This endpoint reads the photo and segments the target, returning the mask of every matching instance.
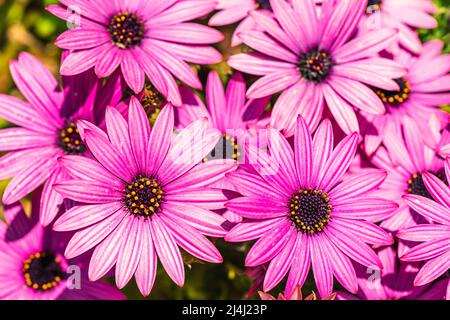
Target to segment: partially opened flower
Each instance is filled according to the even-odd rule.
[[[220,11],[211,17],[208,23],[211,26],[223,26],[240,22],[233,33],[231,41],[231,46],[236,46],[242,43],[242,41],[239,37],[239,33],[251,30],[258,30],[260,29],[250,14],[251,11],[256,10],[263,14],[270,16],[271,15],[270,0],[218,0],[217,5],[215,9]]]
[[[66,154],[85,155],[86,148],[80,136],[76,121],[82,119],[101,124],[104,118],[105,109],[107,105],[116,105],[123,96],[123,85],[117,73],[111,77],[108,82],[99,81],[92,72],[88,71],[77,76],[62,78],[62,89],[54,77],[41,62],[29,54],[21,53],[18,60],[10,63],[12,77],[19,90],[28,102],[22,100],[12,96],[0,95],[0,116],[17,127],[0,130],[0,151],[9,153],[0,158],[0,180],[13,178],[6,188],[2,201],[6,204],[11,204],[21,199],[45,182],[40,208],[40,220],[42,224],[47,225],[53,221],[63,200],[52,188],[53,183],[67,179],[67,175],[57,162],[57,158]]]
[[[373,164],[380,169],[385,170],[388,174],[386,180],[377,192],[378,195],[384,198],[393,200],[399,204],[399,208],[389,217],[382,222],[381,226],[390,231],[394,232],[400,229],[412,226],[426,221],[406,204],[403,197],[407,195],[418,195],[431,199],[432,197],[424,182],[422,172],[427,171],[437,176],[443,177],[444,161],[433,149],[426,145],[425,141],[425,137],[418,133],[415,121],[405,116],[402,130],[398,133],[390,127],[385,128],[386,132],[385,147],[380,147],[371,159]],[[404,249],[402,241],[399,245],[399,252],[402,253]]]
[[[178,106],[181,102],[179,92],[174,77],[195,88],[200,89],[201,84],[197,76],[186,62],[201,64],[209,64],[221,61],[221,54],[208,45],[222,41],[223,36],[219,31],[190,21],[205,16],[215,8],[215,1],[181,0],[147,1],[143,0],[131,1],[122,0],[110,1],[94,0],[90,1],[76,0],[74,1],[60,1],[63,5],[49,5],[48,10],[57,16],[78,26],[62,34],[55,42],[58,47],[72,51],[61,67],[61,74],[66,75],[74,75],[94,67],[98,77],[107,77],[120,67],[122,73],[129,87],[137,93],[143,89],[146,75],[159,91],[172,102]]]
[[[11,300],[72,300],[99,299],[103,300],[124,299],[123,294],[112,286],[102,281],[90,282],[87,276],[87,260],[83,257],[76,259],[66,259],[63,255],[68,236],[53,232],[50,227],[45,228],[37,222],[39,211],[39,197],[33,203],[33,210],[31,218],[27,217],[20,203],[15,203],[5,207],[4,214],[6,224],[0,221],[0,258],[2,262],[0,266],[0,299]]]
[[[393,80],[404,76],[405,70],[398,64],[390,60],[374,56],[379,52],[388,47],[397,34],[396,30],[386,28],[374,31],[369,34],[351,39],[364,12],[367,2],[347,0],[338,1],[327,0],[322,3],[320,16],[313,0],[294,0],[291,5],[284,0],[270,0],[274,19],[255,11],[251,13],[256,22],[264,31],[254,31],[241,32],[240,37],[244,43],[257,52],[234,55],[228,61],[230,65],[237,70],[262,77],[251,86],[247,93],[249,98],[259,98],[281,92],[272,112],[272,125],[283,131],[287,137],[293,134],[297,115],[301,114],[312,129],[317,127],[326,104],[339,125],[346,134],[359,131],[359,127],[354,108],[376,114],[383,114],[386,110],[380,99],[368,86],[374,86],[389,90],[399,90],[399,85]]]
[[[298,118],[293,151],[285,137],[276,129],[268,129],[268,144],[270,155],[255,147],[249,146],[247,152],[248,159],[258,174],[239,171],[228,174],[228,178],[236,185],[243,196],[226,202],[227,208],[247,219],[233,228],[225,237],[226,241],[238,242],[258,239],[248,253],[244,264],[250,267],[269,263],[263,285],[264,292],[271,290],[289,273],[284,296],[290,296],[298,286],[302,287],[311,265],[318,290],[322,298],[329,296],[333,291],[333,275],[348,291],[357,292],[357,278],[350,260],[354,260],[366,266],[382,265],[375,253],[367,243],[381,245],[392,244],[392,238],[380,228],[366,219],[387,216],[398,207],[394,202],[370,196],[370,192],[378,187],[385,180],[386,173],[376,170],[367,170],[352,176],[345,175],[355,155],[359,138],[357,133],[345,137],[333,150],[333,133],[329,120],[323,120],[313,139],[304,119]]]
[[[184,266],[178,246],[197,258],[218,264],[223,259],[215,247],[205,236],[222,237],[226,232],[222,226],[227,220],[207,209],[223,208],[226,198],[221,190],[208,187],[223,178],[224,174],[234,169],[235,164],[207,164],[197,165],[211,150],[220,138],[220,133],[208,130],[206,118],[193,123],[173,138],[174,114],[171,104],[164,107],[151,131],[146,114],[137,99],[132,97],[127,121],[113,108],[108,109],[106,115],[107,134],[94,126],[84,132],[87,146],[96,160],[67,155],[60,160],[75,179],[55,186],[62,196],[81,203],[63,214],[55,223],[54,229],[58,231],[78,230],[68,244],[65,253],[67,258],[75,257],[95,247],[89,266],[89,279],[94,280],[101,278],[115,265],[116,285],[122,289],[134,275],[140,291],[146,296],[150,293],[155,279],[158,260],[175,283],[181,287],[184,283]]]
[[[178,128],[183,128],[196,120],[203,118],[208,118],[209,122],[209,127],[217,130],[222,133],[223,138],[209,156],[205,160],[220,159],[241,160],[244,148],[244,144],[249,144],[256,145],[261,144],[263,139],[259,137],[260,130],[265,128],[268,123],[269,116],[265,111],[271,97],[247,100],[245,96],[246,86],[243,76],[238,72],[233,75],[228,84],[226,91],[224,90],[222,82],[215,71],[211,71],[208,77],[206,87],[206,104],[193,92],[184,87],[180,89],[182,93],[183,103],[182,108],[176,108],[176,120]]]
[[[450,158],[447,158],[445,164],[445,171],[447,180],[447,184],[435,176],[427,172],[423,172],[423,181],[432,199],[418,195],[409,195],[404,197],[407,204],[416,212],[433,223],[419,225],[401,230],[396,235],[401,239],[420,243],[399,257],[403,261],[427,261],[421,268],[414,281],[414,285],[419,286],[427,284],[445,274],[450,268],[450,189],[448,185],[450,182]],[[447,294],[447,299],[450,299],[450,282]]]
[[[399,34],[396,43],[389,48],[390,51],[396,52],[400,46],[416,54],[420,53],[422,49],[422,44],[416,31],[417,28],[430,29],[434,29],[439,25],[431,14],[436,13],[437,9],[432,0],[417,0],[413,1],[391,0],[369,0],[367,5],[365,17],[361,21],[359,27],[360,32],[364,34],[385,27],[399,29]]]
[[[245,94],[246,86],[243,76],[239,73],[235,73],[230,80],[225,93],[221,79],[215,71],[210,71],[206,86],[206,104],[192,91],[184,87],[180,88],[183,102],[182,108],[176,108],[176,122],[179,129],[184,128],[194,121],[203,118],[208,118],[210,128],[220,132],[223,136],[212,151],[204,158],[203,162],[213,161],[218,163],[223,162],[236,161],[243,162],[244,145],[249,144],[261,146],[265,146],[265,134],[261,134],[269,121],[269,115],[265,110],[270,100],[270,97],[258,99],[246,100]],[[235,187],[225,177],[216,187],[237,191]],[[229,212],[224,212],[223,215],[231,222],[238,222],[241,218]]]
[[[406,116],[413,119],[418,130],[428,137],[427,143],[433,142],[433,137],[430,127],[431,118],[435,116],[438,120],[435,126],[440,130],[449,123],[450,115],[438,107],[450,104],[450,54],[440,55],[444,44],[439,40],[433,40],[426,43],[420,56],[415,56],[403,51],[394,56],[394,60],[405,67],[409,71],[406,75],[395,80],[400,87],[400,91],[373,88],[384,104],[387,111],[384,115],[375,115],[364,112],[360,114],[366,118],[367,123],[363,132],[365,144],[364,148],[369,156],[376,150],[386,137],[386,126],[391,125],[396,125],[395,131],[400,132]]]
[[[359,265],[354,267],[357,272],[359,288],[357,295],[353,295],[343,292],[337,292],[337,300],[353,300],[357,299],[366,300],[440,300],[445,299],[448,279],[443,279],[435,283],[419,287],[415,287],[413,282],[416,275],[420,268],[420,263],[412,263],[400,262],[396,254],[397,250],[392,246],[380,248],[377,253],[383,265],[383,269],[375,268],[369,268]]]

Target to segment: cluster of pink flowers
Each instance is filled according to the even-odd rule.
[[[436,28],[432,0],[321,0],[162,0],[144,1],[59,0],[61,4],[47,7],[51,13],[77,26],[60,35],[55,44],[62,49],[61,85],[39,60],[24,52],[9,67],[15,84],[26,100],[0,94],[0,117],[15,125],[0,132],[0,179],[11,178],[2,198],[6,223],[0,222],[0,299],[124,299],[121,289],[134,277],[142,295],[150,295],[156,280],[158,261],[176,285],[185,285],[185,269],[180,249],[202,261],[222,264],[223,258],[211,238],[240,243],[256,240],[244,259],[262,299],[275,299],[268,293],[282,282],[284,289],[279,299],[301,299],[301,289],[310,275],[318,291],[306,299],[450,299],[450,136],[449,115],[439,107],[450,103],[450,55],[441,54],[443,43],[437,39],[421,45],[415,28]],[[191,65],[212,65],[224,59],[212,45],[224,40],[222,33],[212,27],[238,23],[231,45],[245,45],[247,49],[226,59],[233,71],[225,87],[218,73],[210,71],[204,84]],[[19,201],[32,193],[32,214],[26,214]],[[117,288],[101,280],[106,276],[114,276]],[[336,283],[346,290],[336,293]]]

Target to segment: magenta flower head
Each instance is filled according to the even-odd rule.
[[[0,159],[0,180],[13,178],[5,190],[2,201],[8,205],[18,201],[41,185],[45,183],[40,206],[40,220],[42,224],[47,225],[52,222],[58,212],[63,200],[61,196],[52,189],[53,184],[68,178],[62,167],[58,165],[57,158],[66,154],[85,155],[86,148],[81,138],[76,124],[76,120],[83,119],[99,124],[103,121],[106,105],[116,105],[122,97],[124,89],[119,74],[114,74],[105,84],[97,79],[93,73],[88,71],[77,76],[62,78],[62,89],[50,72],[42,63],[32,56],[26,53],[21,53],[18,60],[10,62],[10,68],[13,80],[28,103],[12,96],[0,95],[0,116],[17,127],[0,130],[0,152],[10,152]]]
[[[209,119],[209,127],[220,132],[222,136],[215,148],[204,158],[203,162],[213,161],[218,164],[233,161],[243,162],[244,156],[244,145],[249,144],[261,146],[266,146],[264,130],[269,121],[269,116],[265,109],[270,101],[270,97],[246,101],[245,93],[246,89],[245,81],[242,75],[238,72],[233,75],[229,82],[225,93],[221,79],[215,71],[210,71],[206,86],[206,106],[194,92],[184,87],[180,88],[183,101],[183,108],[176,108],[176,117],[177,127],[184,128],[194,121],[205,117]],[[236,187],[225,178],[216,186],[224,189],[237,191]],[[242,218],[227,211],[222,214],[231,222],[238,222]]]
[[[222,159],[235,160],[242,162],[244,157],[244,145],[247,144],[257,145],[261,147],[266,144],[261,134],[268,123],[270,115],[265,110],[270,100],[270,97],[256,99],[246,100],[245,94],[246,88],[245,81],[241,73],[236,72],[231,78],[225,91],[221,80],[215,71],[211,71],[208,77],[206,87],[206,106],[203,102],[194,92],[184,87],[180,88],[183,100],[183,108],[176,108],[176,122],[178,128],[184,128],[194,121],[203,118],[209,118],[209,127],[220,132],[223,137],[211,153],[203,161]]]
[[[228,134],[235,138],[233,148],[229,144],[216,158],[232,159],[237,160],[242,152],[243,154],[243,148],[239,146],[239,140],[255,145],[258,141],[256,140],[259,129],[265,128],[269,121],[269,115],[264,111],[270,101],[270,97],[247,100],[245,95],[246,87],[245,81],[241,73],[237,72],[232,76],[225,91],[220,77],[215,71],[211,71],[208,76],[206,87],[206,107],[201,99],[190,90],[184,87],[179,88],[182,94],[183,104],[183,108],[176,108],[176,118],[177,126],[181,128],[185,127],[194,121],[205,117],[209,119],[209,126],[221,132],[224,137]],[[243,135],[242,140],[235,135]],[[237,151],[229,152],[232,149]]]
[[[380,248],[377,253],[383,265],[382,269],[376,268],[372,269],[359,265],[354,267],[357,272],[359,288],[358,292],[356,296],[343,292],[338,292],[337,297],[338,300],[353,300],[357,299],[364,300],[441,300],[445,298],[448,279],[443,279],[433,284],[417,287],[413,284],[415,277],[420,268],[420,263],[412,263],[400,262],[396,254],[397,250],[392,246]]]
[[[420,53],[422,49],[422,44],[416,31],[417,28],[434,29],[439,25],[431,14],[436,13],[438,10],[431,0],[397,1],[399,0],[369,0],[367,5],[365,17],[361,21],[359,25],[359,31],[363,34],[382,28],[394,28],[399,30],[399,35],[396,42],[392,46],[386,49],[392,52],[397,52],[400,46],[416,54]]]
[[[74,75],[94,67],[96,75],[101,78],[110,76],[119,66],[128,85],[137,94],[144,88],[146,74],[157,90],[175,104],[180,106],[181,100],[174,76],[188,85],[198,89],[202,87],[198,77],[186,62],[201,64],[217,63],[222,59],[220,53],[208,45],[222,41],[223,35],[218,31],[208,27],[188,21],[203,17],[215,8],[215,1],[182,0],[134,1],[121,0],[113,1],[92,0],[88,2],[83,0],[60,1],[63,5],[51,5],[47,9],[55,15],[77,26],[61,35],[55,43],[58,47],[72,51],[61,67],[61,74],[66,75]]]
[[[251,146],[247,148],[248,159],[257,174],[238,171],[228,174],[228,178],[238,187],[242,197],[230,200],[226,205],[228,209],[247,219],[230,230],[224,240],[238,242],[258,239],[248,253],[244,264],[249,267],[257,266],[269,262],[263,285],[264,292],[271,290],[289,273],[284,296],[291,296],[296,287],[303,286],[311,265],[318,290],[322,298],[329,296],[333,290],[333,275],[349,292],[357,292],[357,280],[351,259],[367,266],[381,266],[380,260],[368,244],[387,245],[392,243],[392,238],[385,232],[367,219],[373,220],[389,214],[398,207],[394,202],[370,196],[370,192],[378,187],[385,180],[386,173],[376,170],[367,170],[352,176],[345,175],[355,155],[358,144],[359,135],[354,133],[346,137],[333,149],[333,135],[330,121],[324,119],[313,139],[305,121],[300,117],[297,122],[293,151],[285,137],[276,129],[268,129],[268,146],[270,155],[260,149]]]
[[[390,231],[395,232],[403,228],[426,222],[422,217],[408,207],[403,198],[405,195],[419,195],[431,199],[432,195],[428,190],[424,182],[422,172],[427,171],[438,176],[442,176],[444,169],[444,161],[433,149],[426,145],[424,137],[418,133],[416,124],[410,117],[405,117],[402,131],[398,133],[389,126],[385,129],[386,131],[385,147],[380,147],[372,158],[372,163],[378,168],[386,171],[388,175],[386,180],[377,192],[379,196],[395,201],[399,204],[398,210],[394,212],[392,216],[385,219],[381,224],[382,227]],[[401,240],[398,247],[400,255],[405,248],[404,244]],[[446,139],[448,134],[444,132],[439,139]]]
[[[96,160],[73,156],[65,156],[61,161],[75,180],[58,184],[54,187],[64,197],[82,203],[65,212],[55,223],[54,229],[58,231],[78,230],[68,244],[65,252],[66,258],[73,258],[95,247],[89,266],[89,278],[94,281],[102,277],[115,265],[116,285],[122,289],[134,274],[140,291],[145,295],[150,294],[155,278],[158,259],[175,283],[181,287],[184,283],[184,266],[178,246],[199,259],[215,263],[222,262],[221,254],[205,236],[222,237],[226,232],[222,226],[227,220],[207,209],[223,208],[227,198],[221,190],[208,187],[234,168],[235,164],[207,164],[197,165],[211,150],[220,138],[220,133],[208,130],[207,119],[201,119],[191,124],[173,138],[174,116],[173,107],[169,104],[163,109],[151,131],[145,111],[134,96],[129,107],[128,122],[113,108],[109,108],[106,113],[107,134],[94,126],[84,132],[87,146]]]
[[[439,178],[427,172],[423,172],[423,182],[432,197],[432,199],[418,195],[409,195],[404,197],[407,204],[415,211],[432,223],[419,225],[401,230],[397,233],[397,237],[401,239],[420,243],[399,257],[404,261],[427,261],[421,268],[414,281],[414,286],[421,286],[427,284],[445,274],[450,269],[450,187],[447,185],[450,181],[450,158],[447,158],[445,164],[445,172],[447,180],[446,184]],[[447,293],[447,299],[450,299],[450,281]]]
[[[404,76],[405,70],[394,61],[374,56],[387,47],[397,35],[397,30],[384,28],[351,40],[366,7],[367,1],[344,0],[340,1],[327,0],[322,3],[320,17],[313,0],[294,0],[292,6],[284,0],[270,0],[274,19],[254,11],[250,13],[264,31],[250,31],[241,33],[239,38],[256,52],[233,55],[228,61],[231,66],[237,70],[262,77],[249,88],[247,94],[250,99],[259,98],[281,92],[280,96],[274,106],[272,116],[271,124],[278,129],[283,130],[286,136],[290,136],[294,133],[297,115],[302,115],[311,129],[315,129],[320,121],[325,103],[339,125],[346,134],[360,131],[354,108],[377,114],[384,114],[385,108],[379,97],[368,86],[380,87],[385,90],[400,90],[399,85],[393,80]]]
[[[33,201],[32,216],[28,218],[19,202],[5,207],[4,214],[7,223],[0,222],[0,258],[2,262],[0,266],[0,299],[13,300],[74,300],[99,299],[103,300],[124,299],[123,294],[112,286],[102,281],[90,282],[87,275],[87,265],[85,257],[74,259],[66,259],[63,255],[65,245],[67,241],[67,235],[53,232],[50,227],[45,228],[37,222],[39,211],[39,197],[35,197],[37,201]]]
[[[406,116],[413,119],[418,130],[431,139],[433,139],[433,134],[430,125],[432,115],[439,120],[436,125],[440,130],[449,123],[450,115],[437,107],[450,104],[450,54],[441,55],[443,42],[439,40],[433,40],[424,44],[424,48],[420,56],[414,56],[403,50],[394,56],[394,60],[405,67],[409,71],[406,75],[395,80],[400,87],[400,91],[393,91],[373,88],[384,104],[387,111],[384,115],[377,115],[361,112],[367,123],[363,132],[365,144],[364,145],[366,153],[370,156],[376,150],[386,137],[386,127],[391,124],[396,126],[395,131],[400,132]]]

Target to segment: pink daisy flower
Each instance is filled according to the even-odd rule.
[[[86,149],[76,124],[76,120],[83,119],[99,124],[103,121],[104,111],[107,105],[116,105],[122,97],[124,91],[120,76],[116,74],[105,84],[97,79],[93,73],[88,71],[77,76],[62,78],[62,89],[54,77],[44,65],[30,54],[21,53],[18,60],[10,63],[12,77],[17,87],[28,102],[6,95],[0,95],[0,116],[16,126],[11,128],[0,130],[0,152],[10,151],[0,159],[0,180],[13,178],[6,188],[2,200],[6,204],[11,204],[21,199],[45,182],[40,208],[40,220],[43,225],[47,225],[52,222],[58,212],[63,200],[53,189],[51,185],[68,177],[62,168],[58,165],[57,158],[66,154],[84,154]]]
[[[437,107],[450,104],[450,54],[440,55],[443,47],[443,41],[433,40],[426,43],[420,56],[414,56],[403,50],[394,56],[394,60],[406,68],[408,72],[405,76],[395,80],[400,87],[400,91],[390,91],[374,88],[376,93],[384,103],[387,112],[381,116],[362,112],[361,115],[366,118],[367,123],[364,131],[365,150],[369,156],[377,149],[384,139],[387,131],[385,129],[388,124],[394,124],[397,132],[401,132],[401,128],[405,117],[413,118],[419,131],[432,138],[429,125],[430,119],[433,115],[439,119],[439,128],[441,129],[449,123],[450,115]]]
[[[209,118],[209,127],[217,130],[222,133],[223,138],[209,156],[205,160],[221,159],[242,160],[242,156],[244,148],[244,144],[261,145],[259,131],[267,126],[269,119],[269,115],[264,111],[270,101],[270,97],[247,100],[245,95],[246,87],[245,81],[242,75],[238,72],[233,75],[229,82],[225,93],[222,82],[218,75],[215,71],[211,71],[208,76],[205,93],[206,97],[206,106],[203,102],[194,92],[184,87],[179,89],[182,93],[183,107],[176,110],[176,117],[177,127],[184,128],[192,122],[202,118]]]
[[[423,137],[417,134],[417,127],[415,122],[408,117],[404,117],[404,122],[403,129],[399,135],[388,127],[385,142],[384,140],[385,147],[380,147],[371,160],[373,164],[380,169],[385,170],[388,174],[386,180],[377,192],[378,196],[397,202],[399,206],[398,210],[394,212],[392,216],[384,220],[381,224],[382,227],[390,231],[394,232],[407,227],[426,222],[422,217],[409,208],[403,198],[405,195],[417,195],[432,198],[424,183],[422,172],[427,171],[439,176],[443,174],[443,159],[432,149],[426,145]],[[405,249],[401,241],[399,248],[400,254]]]
[[[102,281],[90,282],[87,276],[85,259],[66,259],[63,255],[65,245],[68,237],[52,231],[49,227],[45,228],[37,222],[39,199],[38,196],[33,206],[32,219],[27,217],[20,203],[16,203],[5,207],[4,215],[6,223],[0,221],[0,258],[2,262],[0,266],[0,299],[13,300],[91,300],[97,299],[108,300],[124,299],[124,295],[114,287]]]
[[[270,0],[274,19],[254,11],[252,15],[257,23],[264,31],[251,31],[240,33],[240,39],[257,52],[234,55],[228,61],[230,65],[237,70],[262,77],[249,88],[247,95],[252,99],[268,96],[281,91],[281,94],[273,108],[271,124],[284,132],[287,137],[294,133],[296,115],[302,115],[312,129],[316,127],[322,116],[325,103],[339,125],[346,134],[360,131],[354,108],[377,114],[384,114],[385,107],[379,98],[368,86],[374,86],[389,90],[400,90],[398,84],[393,80],[404,76],[405,70],[394,61],[374,56],[387,47],[397,35],[396,30],[386,28],[374,31],[370,34],[350,40],[365,10],[366,1],[357,1],[345,0],[341,1],[327,0],[322,4],[320,17],[312,0],[295,0],[292,6],[284,0]]]
[[[400,263],[397,257],[395,248],[391,246],[378,249],[378,255],[383,265],[381,270],[376,268],[370,269],[360,266],[356,267],[358,278],[359,289],[356,296],[343,292],[338,292],[337,297],[338,300],[354,300],[358,299],[365,300],[441,300],[445,298],[448,279],[444,279],[428,286],[414,287],[413,280],[420,268],[418,263]]]
[[[323,120],[313,139],[305,121],[300,117],[297,122],[293,151],[285,137],[276,129],[268,129],[268,144],[270,155],[253,146],[247,148],[248,159],[258,174],[239,171],[228,174],[228,178],[236,185],[243,196],[227,202],[225,207],[248,220],[236,225],[225,237],[226,241],[237,242],[258,239],[248,253],[245,262],[246,267],[254,267],[269,262],[262,289],[268,291],[275,287],[289,272],[284,296],[291,296],[296,287],[302,286],[306,279],[311,264],[319,293],[322,298],[329,296],[333,290],[333,275],[349,292],[357,292],[357,276],[351,263],[351,259],[367,266],[377,265],[381,267],[381,262],[368,244],[387,245],[392,243],[392,238],[380,228],[365,219],[375,216],[386,216],[398,207],[394,202],[370,196],[370,192],[378,187],[387,175],[379,170],[368,170],[352,176],[344,176],[354,157],[357,149],[359,136],[355,133],[346,137],[333,149],[333,133],[329,120]]]
[[[222,134],[222,138],[211,152],[204,158],[203,162],[213,161],[219,164],[234,161],[243,162],[243,157],[244,144],[248,144],[261,146],[266,145],[261,133],[269,121],[269,115],[264,111],[270,101],[270,97],[259,99],[246,100],[245,94],[246,86],[243,76],[239,73],[235,73],[230,80],[225,93],[222,82],[215,71],[210,71],[206,86],[206,104],[193,92],[185,87],[180,87],[183,103],[182,108],[175,109],[177,127],[181,129],[187,126],[194,121],[203,118],[208,118],[210,128],[218,131]],[[224,189],[238,191],[234,185],[225,178],[215,186]],[[241,218],[228,211],[222,214],[231,222],[240,222]]]
[[[208,23],[211,26],[224,26],[240,22],[233,33],[231,41],[231,46],[236,46],[242,44],[242,41],[239,36],[239,33],[251,30],[262,30],[257,24],[250,13],[255,10],[270,17],[272,16],[269,0],[218,0],[217,5],[215,9],[220,11],[211,17]]]
[[[107,133],[93,126],[84,133],[87,146],[96,160],[73,156],[66,156],[60,160],[75,180],[58,184],[54,187],[64,197],[82,203],[65,212],[55,223],[54,229],[58,231],[78,230],[67,245],[65,257],[72,258],[94,248],[89,267],[89,278],[94,281],[102,277],[116,264],[115,277],[117,286],[122,289],[134,275],[138,286],[143,295],[149,295],[155,280],[158,260],[173,281],[181,287],[184,283],[184,266],[178,245],[196,258],[213,263],[220,263],[223,259],[215,247],[204,235],[221,238],[226,232],[222,226],[227,220],[207,209],[223,208],[226,198],[222,190],[208,187],[223,178],[224,174],[234,169],[235,164],[207,164],[197,165],[211,150],[220,138],[220,133],[208,130],[207,119],[197,120],[173,138],[174,112],[171,104],[164,107],[151,131],[146,114],[137,99],[133,97],[129,106],[128,122],[113,108],[108,108],[106,114]]]
[[[431,14],[436,13],[437,9],[432,0],[369,0],[367,5],[365,17],[360,21],[359,28],[360,33],[365,34],[381,28],[393,28],[399,30],[399,34],[396,43],[389,47],[389,51],[397,52],[400,46],[416,54],[420,53],[422,49],[422,44],[416,31],[417,28],[434,29],[439,25]]]
[[[406,202],[413,210],[434,223],[413,226],[409,228],[403,229],[397,233],[397,237],[404,240],[416,242],[421,242],[399,257],[403,261],[426,261],[415,278],[414,283],[415,286],[421,286],[427,284],[445,274],[450,269],[450,190],[449,186],[435,176],[427,172],[423,172],[423,181],[428,191],[431,195],[432,199],[417,195],[409,195],[404,197]],[[450,158],[446,158],[445,169],[447,183],[450,183]],[[450,281],[447,291],[447,299],[450,299]]]
[[[109,76],[119,67],[128,85],[136,94],[144,88],[146,74],[156,89],[176,105],[181,105],[181,98],[174,77],[197,89],[203,88],[195,73],[186,62],[198,64],[212,64],[222,61],[220,53],[208,45],[223,41],[223,36],[219,31],[190,21],[205,16],[215,8],[215,1],[189,0],[128,1],[124,0],[106,2],[99,0],[83,0],[67,1],[60,1],[63,5],[49,5],[48,10],[58,17],[78,25],[78,27],[64,32],[55,42],[61,48],[71,50],[71,53],[61,67],[61,75],[74,75],[94,67],[96,75],[101,78]],[[75,15],[70,9],[75,10],[80,16]]]

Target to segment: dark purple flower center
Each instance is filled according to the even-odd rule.
[[[300,57],[300,61],[298,67],[302,75],[302,77],[310,81],[318,83],[326,79],[332,69],[333,63],[330,55],[323,51],[314,50],[314,51],[307,53],[302,54]]]
[[[23,268],[23,275],[27,286],[38,291],[45,291],[53,289],[60,283],[64,276],[64,275],[59,258],[54,257],[54,254],[47,252],[39,252],[32,255],[26,260],[24,261]]]
[[[112,17],[109,24],[108,29],[114,44],[123,49],[130,48],[134,46],[139,45],[144,37],[145,29],[145,24],[136,14],[127,12],[120,12]]]
[[[424,183],[423,179],[422,174],[418,173],[412,175],[410,179],[407,181],[408,185],[408,193],[425,197],[429,199],[434,200],[433,198],[427,189]],[[440,169],[436,175],[439,179],[444,180],[444,174],[441,173]]]
[[[131,214],[147,218],[160,211],[164,196],[164,192],[160,183],[155,178],[148,178],[142,175],[140,175],[134,179],[132,183],[126,186],[124,202],[125,206]]]
[[[293,195],[289,203],[289,217],[299,231],[308,235],[312,235],[319,232],[323,231],[329,222],[331,218],[330,214],[332,207],[329,203],[328,195],[321,190],[309,188],[305,190],[299,190],[299,192]]]
[[[259,8],[263,9],[272,10],[270,3],[270,0],[256,0],[257,3]]]
[[[367,6],[366,10],[366,14],[369,14],[374,13],[380,10],[381,8],[382,0],[369,0]]]
[[[408,81],[402,78],[401,78],[393,80],[399,85],[401,91],[390,91],[379,89],[375,89],[375,93],[379,96],[382,101],[391,105],[397,107],[404,103],[404,102],[408,100],[410,91],[411,90],[410,85]]]
[[[237,139],[226,134],[219,140],[214,149],[203,159],[203,163],[209,160],[224,159],[238,160],[241,154],[238,143],[237,144]]]
[[[76,124],[74,121],[70,121],[66,120],[64,128],[60,132],[58,141],[58,145],[68,154],[81,154],[86,151],[86,147],[83,143]]]

